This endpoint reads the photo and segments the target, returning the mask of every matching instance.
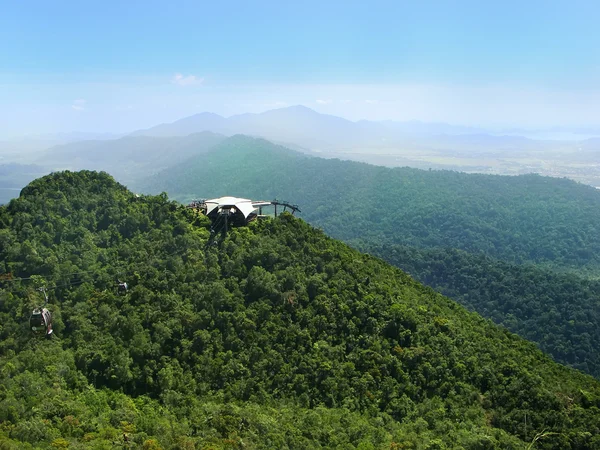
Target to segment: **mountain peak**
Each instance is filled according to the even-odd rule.
[[[279,108],[273,109],[265,111],[256,116],[271,117],[276,117],[289,116],[291,115],[299,117],[309,117],[320,118],[327,117],[327,115],[318,112],[306,106],[300,104]]]
[[[285,110],[301,112],[307,112],[315,114],[321,114],[316,111],[304,105],[298,104],[299,105],[294,105],[287,107],[277,109],[280,110]]]
[[[215,118],[224,119],[224,117],[212,112],[204,111],[206,112],[201,112],[180,120],[183,120],[188,119],[193,117],[198,118]]]

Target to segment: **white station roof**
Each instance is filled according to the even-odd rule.
[[[255,206],[251,200],[242,198],[230,197],[220,197],[222,198],[211,199],[205,201],[207,209],[205,214],[208,214],[216,208],[227,208],[234,207],[240,211],[244,216],[246,218],[256,209],[258,205]]]

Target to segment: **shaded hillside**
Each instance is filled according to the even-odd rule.
[[[198,156],[147,179],[139,188],[152,192],[165,191],[184,202],[196,197],[211,197],[225,194],[257,198],[283,197],[303,206],[303,217],[336,238],[347,240],[359,238],[381,243],[397,243],[420,247],[452,247],[471,252],[481,252],[512,263],[531,262],[559,268],[600,270],[600,193],[596,189],[567,180],[531,175],[514,177],[468,174],[445,171],[427,171],[405,168],[392,169],[353,162],[308,157],[258,139],[236,136],[223,142],[207,154]]]
[[[133,137],[129,136],[114,140],[101,140],[79,141],[50,148],[39,158],[39,163],[56,170],[61,169],[78,170],[83,169],[108,171],[121,181],[127,183],[142,178],[183,161],[190,157],[203,153],[223,140],[224,136],[208,132],[203,132],[181,137]]]
[[[58,173],[33,182],[8,207],[0,208],[0,270],[3,279],[0,300],[0,442],[9,449],[12,442],[80,448],[125,445],[124,439],[136,446],[174,448],[285,448],[343,447],[348,448],[523,448],[537,437],[536,448],[576,449],[597,448],[600,444],[600,384],[592,378],[555,364],[530,344],[416,282],[401,271],[330,238],[288,214],[233,231],[224,239],[211,239],[207,220],[161,196],[137,198],[104,173]],[[26,322],[40,285],[48,287],[55,320],[55,340],[37,342],[28,332]],[[116,293],[116,278],[126,279],[131,288],[124,296]]]
[[[573,274],[559,274],[531,266],[520,266],[512,265],[481,255],[474,255],[453,249],[420,249],[397,245],[358,244],[358,248],[380,257],[411,274],[417,279],[473,310],[529,340],[539,343],[540,348],[551,355],[557,360],[600,378],[600,281],[586,279]]]

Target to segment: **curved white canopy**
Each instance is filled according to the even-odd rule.
[[[206,214],[210,214],[215,208],[229,208],[234,207],[240,211],[244,216],[246,218],[257,208],[250,199],[239,198],[233,197],[222,197],[205,201],[207,209]]]

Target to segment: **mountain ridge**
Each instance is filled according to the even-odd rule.
[[[480,249],[498,255],[505,253],[507,248],[518,248],[513,235],[508,230],[522,225],[531,237],[538,229],[545,228],[561,232],[565,241],[574,240],[573,232],[587,236],[588,246],[576,245],[555,256],[548,238],[542,243],[532,237],[525,251],[520,251],[520,259],[540,262],[563,258],[578,259],[575,248],[586,258],[592,257],[594,227],[591,222],[580,230],[567,231],[558,225],[587,215],[591,217],[599,214],[600,194],[595,188],[569,180],[532,175],[514,177],[497,175],[470,174],[448,171],[430,171],[408,168],[389,168],[336,159],[325,159],[302,154],[268,141],[239,135],[223,141],[210,151],[148,179],[139,187],[153,192],[164,190],[184,202],[191,199],[181,197],[182,191],[199,196],[219,195],[219,183],[202,181],[212,179],[204,176],[197,180],[191,173],[203,174],[208,163],[230,171],[231,175],[227,180],[227,188],[247,189],[250,194],[263,198],[277,194],[271,185],[270,172],[287,180],[278,184],[278,188],[297,203],[303,203],[308,212],[320,209],[315,200],[325,204],[331,199],[331,207],[347,208],[354,204],[354,210],[363,212],[355,222],[329,223],[329,232],[336,238],[353,238],[361,233],[379,235],[368,226],[370,214],[368,207],[388,207],[394,220],[408,221],[413,239],[429,246],[448,246],[472,250],[466,230],[479,233],[492,233],[486,228],[493,223],[494,232],[502,241],[480,245]],[[431,236],[419,236],[423,221],[440,225],[430,229]],[[406,201],[418,208],[423,216],[405,211]],[[326,227],[331,219],[321,212],[319,225]],[[382,198],[381,192],[393,192],[396,197]],[[528,214],[528,207],[538,209],[538,215]],[[579,203],[580,209],[570,206],[573,199]],[[471,202],[472,196],[480,197],[479,202]],[[181,173],[189,174],[189,178],[181,178]],[[456,243],[451,246],[450,235]],[[450,226],[457,219],[461,223]],[[508,200],[516,204],[508,206]],[[583,218],[578,225],[584,226]]]
[[[139,189],[143,192],[165,192],[181,201],[230,195],[263,199],[282,198],[301,205],[302,217],[334,237],[371,252],[408,271],[417,278],[514,331],[535,341],[558,360],[598,376],[600,372],[600,337],[596,331],[600,326],[600,305],[593,301],[600,287],[585,277],[597,278],[600,266],[593,249],[597,244],[595,223],[600,220],[600,191],[569,180],[529,175],[516,177],[466,174],[446,171],[424,171],[416,169],[391,169],[353,162],[318,158],[288,150],[262,139],[237,136],[224,141],[212,151],[149,178]],[[422,265],[397,257],[407,254],[422,258]],[[455,254],[453,248],[460,249],[470,255]],[[557,310],[548,315],[544,304]],[[547,337],[547,329],[555,330]]]
[[[457,135],[477,133],[484,133],[483,129],[439,123],[430,123],[418,121],[373,121],[365,120],[353,121],[333,115],[320,113],[303,105],[296,105],[267,111],[260,113],[246,113],[225,117],[207,112],[195,114],[170,123],[164,123],[148,129],[135,131],[132,135],[137,136],[141,135],[154,136],[178,135],[205,130],[224,133],[229,135],[238,134],[259,135],[265,138],[285,141],[290,139],[275,130],[281,126],[280,120],[287,128],[287,132],[297,140],[292,142],[303,146],[308,142],[319,142],[333,145],[337,139],[345,144],[352,141],[364,142],[367,137],[371,140],[381,139],[380,134],[386,135],[390,139],[408,135],[433,134],[452,134]],[[298,141],[301,132],[315,134],[305,141]],[[318,130],[309,129],[308,125],[316,126]]]

